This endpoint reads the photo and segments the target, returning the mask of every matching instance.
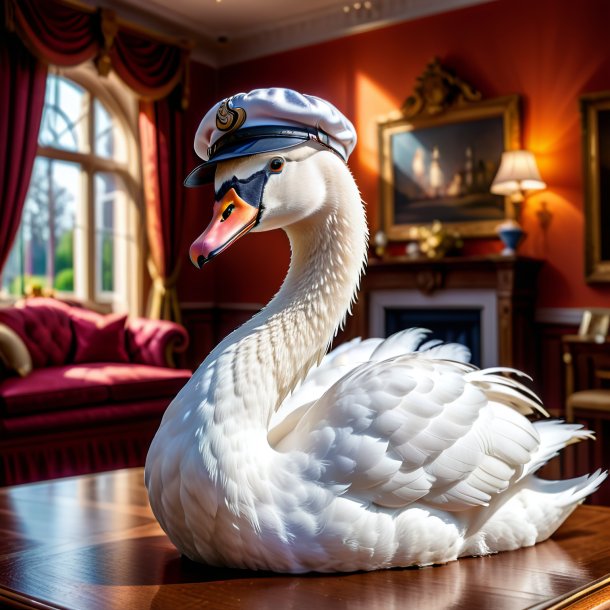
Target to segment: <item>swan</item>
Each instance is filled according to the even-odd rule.
[[[367,223],[359,191],[345,162],[348,151],[339,148],[344,136],[335,141],[309,136],[257,149],[256,131],[248,131],[247,146],[233,142],[232,154],[220,154],[211,166],[217,195],[211,223],[189,251],[198,268],[246,233],[283,229],[290,239],[291,263],[283,285],[267,306],[213,349],[167,409],[146,457],[145,481],[153,514],[178,550],[190,559],[210,565],[289,573],[350,571],[441,564],[466,556],[481,556],[535,544],[548,538],[607,474],[602,472],[562,482],[536,478],[535,471],[566,445],[592,436],[578,426],[548,419],[540,401],[526,386],[500,368],[480,370],[467,363],[468,351],[459,345],[436,345],[422,329],[409,329],[386,339],[353,340],[326,354],[330,343],[354,301],[367,253]],[[335,107],[273,89],[272,95],[254,94],[255,101],[268,110],[288,103],[293,123],[311,125],[320,113],[338,112]],[[225,100],[201,125],[216,117],[209,134],[231,122],[233,131],[219,131],[218,138],[238,135],[246,113],[259,117],[263,112],[246,98]],[[289,105],[303,99],[310,103],[305,112]]]

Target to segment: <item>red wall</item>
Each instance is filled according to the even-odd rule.
[[[411,91],[417,76],[435,55],[489,98],[518,92],[523,98],[523,144],[535,153],[548,190],[529,199],[522,220],[528,235],[520,253],[547,260],[541,276],[539,307],[607,306],[610,299],[610,287],[589,287],[583,281],[583,194],[578,96],[586,92],[610,90],[610,47],[607,43],[610,6],[608,0],[499,0],[485,4],[368,32],[334,41],[227,67],[218,71],[216,98],[257,87],[286,86],[330,100],[352,119],[359,133],[359,143],[349,162],[367,204],[372,231],[377,227],[378,191],[376,118],[398,108]],[[209,283],[213,283],[216,302],[264,302],[276,291],[287,269],[289,253],[285,236],[278,234],[248,235],[226,252],[203,272],[183,274],[181,295],[184,300],[210,300]],[[204,203],[191,208],[187,230],[195,234],[207,224],[210,206]],[[193,93],[190,115],[194,125],[210,106],[210,96]],[[543,200],[554,215],[547,233],[539,228],[536,212]],[[489,245],[490,250],[497,249],[497,242]]]
[[[215,279],[217,267],[209,265],[199,272],[188,260],[188,247],[203,230],[202,223],[211,208],[210,202],[213,201],[213,190],[210,186],[194,189],[186,189],[186,195],[183,242],[184,252],[178,286],[179,298],[181,302],[202,303],[215,302]],[[193,138],[203,113],[217,101],[217,73],[214,69],[192,62],[190,70],[191,90],[190,105],[185,114],[185,128],[187,153],[184,157],[188,172],[202,161],[196,155],[193,148]]]

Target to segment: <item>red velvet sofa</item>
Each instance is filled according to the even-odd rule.
[[[184,328],[175,323],[110,314],[106,316],[50,298],[33,298],[9,308],[0,308],[0,400],[0,486],[119,468],[143,465],[149,444],[170,401],[191,376],[191,371],[173,367],[172,355],[187,348],[188,336]]]

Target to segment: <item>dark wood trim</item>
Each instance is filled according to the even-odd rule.
[[[556,598],[550,602],[547,602],[530,607],[529,610],[563,610],[567,609],[576,610],[601,610],[608,607],[610,603],[610,574],[609,574],[597,580]]]

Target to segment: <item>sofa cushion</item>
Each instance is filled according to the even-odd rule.
[[[105,384],[100,382],[96,375],[91,376],[86,369],[81,369],[73,365],[60,366],[35,369],[24,379],[16,377],[3,379],[0,383],[0,405],[3,414],[8,416],[77,407],[85,405],[98,404],[109,400],[110,396],[109,388]]]
[[[191,377],[191,371],[186,369],[177,369],[137,364],[121,365],[113,366],[109,364],[103,368],[103,374],[106,378],[111,398],[116,401],[124,401],[148,399],[165,397],[173,398]]]
[[[35,368],[64,364],[68,358],[72,347],[73,333],[70,318],[67,312],[68,306],[50,299],[28,299],[24,306],[4,308],[0,309],[0,323],[4,324],[13,330],[22,340],[26,346]]]
[[[105,316],[86,310],[72,309],[69,313],[73,325],[76,347],[73,359],[74,363],[117,362],[129,362],[125,344],[126,337],[125,332],[125,325],[127,317],[125,314],[110,314]]]
[[[181,388],[191,376],[190,370],[174,369],[127,363],[94,363],[90,364],[68,365],[33,370],[27,378],[8,378],[0,381],[0,406],[3,413],[9,417],[30,413],[48,411],[57,411],[102,403],[165,398],[171,399]]]
[[[0,323],[0,360],[8,370],[17,372],[20,376],[24,377],[32,371],[32,360],[28,350],[25,344],[19,336],[9,327]]]

